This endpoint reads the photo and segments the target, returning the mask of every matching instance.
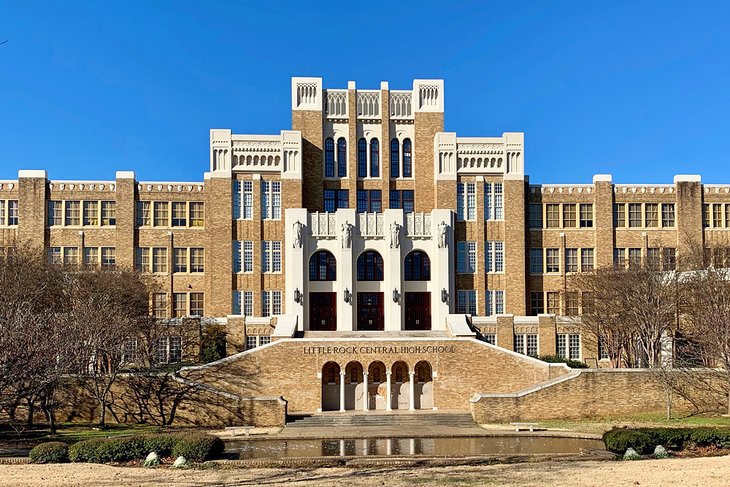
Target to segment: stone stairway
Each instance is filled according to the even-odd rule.
[[[360,413],[347,412],[343,413],[334,412],[330,413],[320,413],[309,416],[291,416],[287,422],[286,429],[314,427],[318,428],[347,427],[403,427],[407,428],[440,426],[456,428],[468,427],[473,429],[476,425],[470,413],[460,412],[400,412],[380,413],[376,412]]]

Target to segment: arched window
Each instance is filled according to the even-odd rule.
[[[360,138],[358,142],[358,177],[367,177],[367,142],[364,138]]]
[[[382,281],[384,272],[383,271],[384,268],[382,256],[376,251],[368,250],[359,255],[357,262],[357,279],[360,281]]]
[[[332,281],[336,280],[336,260],[332,253],[324,249],[313,254],[310,259],[310,272],[309,281]]]
[[[407,138],[403,140],[403,177],[412,177],[412,154],[411,139]]]
[[[334,153],[334,142],[332,138],[327,138],[325,141],[325,177],[334,177],[334,160],[335,162]]]
[[[390,174],[391,178],[399,178],[400,174],[399,154],[400,150],[399,142],[397,138],[391,139],[390,152]]]
[[[373,138],[370,142],[370,161],[371,165],[370,170],[370,177],[379,177],[379,161],[380,163],[379,154],[379,142],[377,138]]]
[[[337,153],[338,173],[338,177],[347,177],[347,143],[345,138],[340,137],[337,142]]]
[[[404,264],[404,279],[407,281],[430,281],[430,260],[427,254],[422,251],[416,250],[411,252],[405,257]]]

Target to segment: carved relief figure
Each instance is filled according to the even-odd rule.
[[[302,248],[302,240],[303,224],[298,220],[293,224],[294,235],[293,248]]]
[[[342,248],[347,249],[351,248],[352,230],[352,225],[349,224],[349,222],[345,222],[341,227],[342,239]]]
[[[438,226],[438,247],[444,249],[447,245],[447,238],[448,226],[443,220]]]
[[[399,238],[401,227],[401,225],[395,222],[390,224],[390,248],[399,248]]]

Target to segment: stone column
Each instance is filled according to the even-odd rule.
[[[386,373],[387,386],[386,389],[386,410],[388,411],[392,411],[392,395],[391,376],[392,372],[388,371]]]
[[[414,411],[415,409],[415,385],[414,381],[415,377],[415,371],[409,371],[409,387],[410,391],[409,402],[409,410]]]
[[[344,412],[345,410],[345,377],[346,373],[342,370],[340,373],[340,412]]]
[[[369,401],[368,378],[368,372],[363,371],[363,376],[364,389],[363,398],[363,411],[368,411],[369,409]]]

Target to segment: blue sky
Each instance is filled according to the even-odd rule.
[[[526,171],[533,182],[589,183],[594,173],[613,173],[615,183],[670,183],[674,174],[699,173],[709,183],[730,183],[727,171],[730,146],[730,1],[708,1],[392,2],[308,2],[74,1],[0,1],[0,62],[0,179],[16,178],[18,169],[46,169],[53,179],[112,179],[116,170],[136,170],[138,179],[199,181],[207,169],[209,128],[224,127],[239,133],[273,133],[290,128],[290,76],[322,76],[325,87],[342,88],[352,79],[363,89],[376,88],[386,79],[393,90],[411,88],[413,78],[445,78],[446,130],[465,136],[496,136],[507,130],[526,132]]]

